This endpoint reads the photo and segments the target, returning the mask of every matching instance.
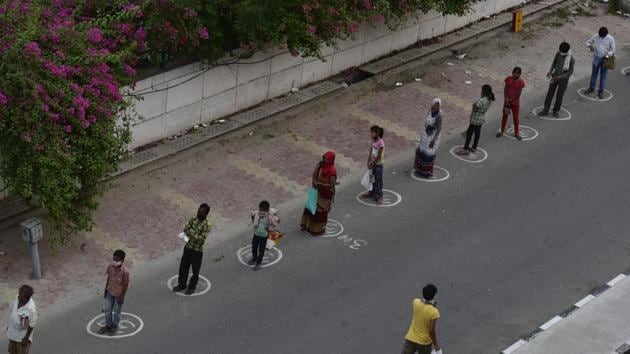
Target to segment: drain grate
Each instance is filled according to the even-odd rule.
[[[489,30],[499,25],[501,23],[495,19],[490,19],[492,20],[488,20],[480,22],[474,25],[475,28],[479,30]]]
[[[241,126],[241,124],[235,121],[230,120],[226,120],[222,123],[215,123],[208,126],[202,129],[202,133],[206,138],[210,138],[215,137],[228,132],[237,128]]]
[[[274,101],[274,104],[278,107],[285,109],[302,103],[308,100],[305,96],[292,94],[293,95],[288,95]]]
[[[10,196],[0,201],[0,220],[5,220],[29,210],[30,208],[20,197]]]
[[[429,51],[424,48],[416,48],[409,50],[396,55],[393,57],[403,62],[408,62],[416,59],[425,55],[429,53]]]
[[[134,165],[144,163],[154,159],[158,157],[158,154],[154,151],[150,149],[146,149],[148,150],[141,151],[131,155],[125,162],[125,164]]]
[[[401,61],[397,60],[394,56],[389,58],[386,58],[372,63],[364,66],[359,67],[360,70],[373,74],[377,74],[392,68],[400,65]]]
[[[187,148],[200,142],[204,137],[200,134],[195,132],[193,133],[187,134],[173,140],[167,142],[167,146],[168,146],[175,150],[181,150]]]
[[[233,117],[233,120],[243,124],[249,124],[267,117],[270,115],[270,112],[263,107],[259,107],[254,109],[241,113]]]
[[[342,86],[334,82],[330,81],[325,81],[321,83],[313,86],[299,92],[302,94],[309,97],[315,97],[329,93],[341,88]]]

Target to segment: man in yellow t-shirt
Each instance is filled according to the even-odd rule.
[[[411,325],[405,338],[405,342],[403,347],[402,354],[431,354],[432,349],[441,354],[441,348],[437,339],[436,328],[436,324],[440,314],[436,306],[435,297],[438,288],[432,284],[428,284],[422,289],[423,299],[414,299],[412,303],[413,311],[413,315]]]

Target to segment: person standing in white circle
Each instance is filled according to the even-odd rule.
[[[597,95],[599,99],[603,99],[603,94],[605,87],[607,76],[609,66],[605,65],[607,61],[614,64],[615,42],[614,38],[608,33],[608,29],[605,27],[601,27],[596,35],[593,35],[586,43],[587,47],[593,52],[592,73],[589,88],[584,93],[588,95],[594,93],[598,75],[600,76],[599,87]]]

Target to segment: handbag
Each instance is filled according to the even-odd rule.
[[[316,189],[312,187],[308,189],[307,194],[307,199],[305,204],[305,208],[312,214],[314,215],[316,213],[317,209],[317,201],[318,193]]]
[[[504,107],[503,110],[504,115],[507,117],[509,117],[511,114],[511,108],[509,107]]]
[[[603,67],[608,70],[614,70],[615,68],[615,56],[613,55],[611,56],[605,57],[603,61]]]

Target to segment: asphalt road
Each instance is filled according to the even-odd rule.
[[[311,238],[296,231],[301,210],[284,210],[283,229],[288,232],[280,247],[285,256],[276,264],[255,273],[239,263],[234,253],[251,239],[246,232],[206,252],[201,274],[213,281],[211,291],[195,298],[173,295],[164,284],[177,270],[177,261],[142,278],[133,276],[124,310],[142,317],[144,328],[134,336],[117,339],[101,339],[86,333],[86,323],[100,312],[101,301],[98,297],[46,322],[36,330],[32,353],[316,353],[399,353],[410,319],[412,298],[420,296],[422,285],[431,281],[439,287],[438,300],[442,315],[437,328],[445,353],[496,353],[587,294],[589,290],[629,267],[630,246],[628,215],[630,204],[630,150],[628,146],[628,108],[630,79],[611,71],[608,87],[616,96],[609,102],[595,102],[579,98],[575,90],[586,82],[572,83],[564,102],[574,117],[567,121],[548,121],[525,115],[543,99],[544,92],[528,93],[537,100],[524,103],[522,123],[541,132],[535,140],[520,142],[506,138],[495,139],[496,120],[485,125],[480,146],[490,152],[487,161],[474,165],[454,158],[447,151],[461,139],[442,140],[437,162],[452,174],[446,182],[426,183],[409,178],[413,153],[397,165],[386,164],[385,187],[402,194],[402,203],[388,208],[365,207],[354,199],[360,188],[357,177],[343,179],[331,217],[342,222],[351,243],[337,238]],[[222,261],[212,260],[219,255],[226,255]]]

